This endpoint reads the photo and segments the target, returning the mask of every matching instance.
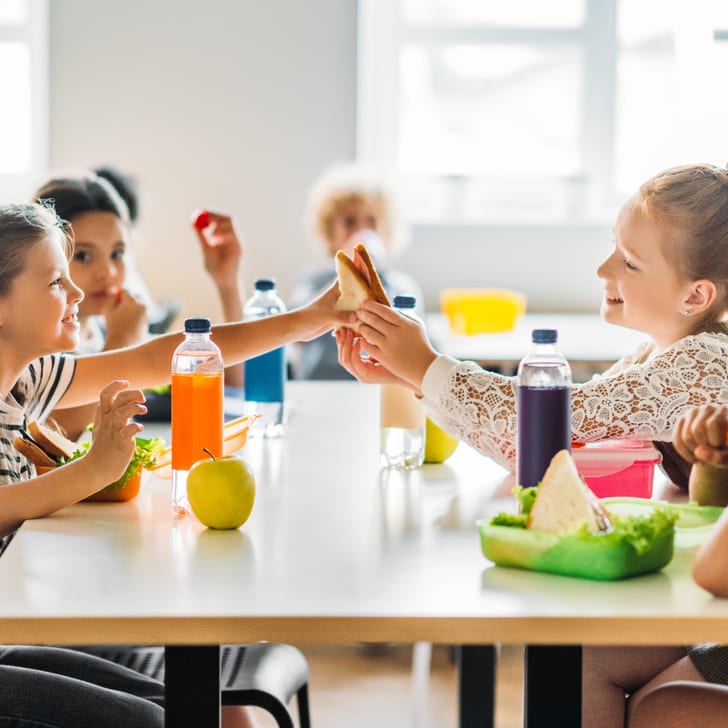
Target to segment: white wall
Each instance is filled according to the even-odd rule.
[[[312,179],[332,160],[350,158],[354,155],[356,0],[204,0],[59,0],[51,3],[51,163],[54,171],[112,161],[141,178],[144,193],[139,252],[140,269],[156,295],[182,294],[188,303],[186,313],[219,315],[213,290],[199,264],[199,251],[188,222],[191,210],[204,206],[233,212],[246,239],[245,276],[248,286],[257,275],[276,275],[285,294],[293,272],[313,255],[303,235],[302,218],[306,192]]]
[[[245,281],[248,286],[259,275],[276,275],[285,298],[294,272],[315,254],[304,236],[302,217],[309,182],[331,161],[352,158],[355,150],[356,0],[205,0],[56,0],[51,3],[51,162],[54,172],[73,166],[113,162],[141,178],[144,196],[138,256],[141,270],[156,296],[182,295],[188,303],[184,312],[220,317],[213,290],[201,268],[199,253],[188,223],[190,211],[202,205],[233,212],[246,239]],[[438,291],[446,286],[473,285],[512,287],[526,292],[531,309],[597,310],[600,287],[592,271],[609,244],[608,224],[603,229],[495,228],[484,234],[467,230],[443,241],[436,231],[415,230],[412,245],[399,261],[425,285],[428,307],[436,308]]]

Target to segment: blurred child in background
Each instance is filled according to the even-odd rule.
[[[314,184],[310,192],[307,207],[307,221],[310,233],[326,257],[325,263],[302,270],[294,279],[294,288],[290,303],[293,308],[310,299],[311,295],[331,284],[336,277],[334,257],[339,248],[351,258],[356,244],[363,242],[371,254],[388,295],[407,294],[416,296],[419,309],[424,310],[424,301],[421,289],[412,277],[392,267],[390,259],[408,243],[408,232],[399,217],[394,194],[382,175],[368,168],[353,164],[343,164],[330,167]],[[298,347],[292,364],[294,379],[342,379],[351,378],[348,372],[339,364],[336,340],[328,334]]]

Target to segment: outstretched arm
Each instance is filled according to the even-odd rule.
[[[220,348],[226,365],[236,364],[291,342],[310,340],[324,333],[340,322],[353,322],[356,314],[335,310],[334,305],[339,294],[336,283],[305,306],[283,314],[253,321],[220,324],[213,327],[213,339]],[[75,376],[58,407],[74,406],[94,401],[99,391],[109,380],[126,379],[134,386],[142,389],[169,384],[171,380],[171,362],[175,349],[183,341],[183,335],[178,332],[160,336],[136,346],[98,354],[78,357]]]

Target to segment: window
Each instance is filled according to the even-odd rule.
[[[360,0],[358,120],[357,141],[359,159],[385,167],[400,178],[407,215],[414,223],[590,222],[611,219],[618,204],[652,173],[674,164],[702,161],[724,164],[728,158],[723,136],[728,118],[728,97],[721,91],[728,62],[728,9],[718,0],[511,0],[507,3],[482,0]]]
[[[0,96],[3,100],[3,111],[0,115],[0,200],[22,200],[30,195],[34,184],[47,167],[48,129],[47,111],[48,105],[47,53],[47,0],[3,0],[0,4]]]

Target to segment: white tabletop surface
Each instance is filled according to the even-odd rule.
[[[565,357],[572,362],[586,362],[600,364],[612,362],[634,350],[647,337],[640,332],[606,323],[598,314],[528,313],[519,318],[515,328],[510,332],[480,334],[468,336],[455,334],[450,329],[447,318],[441,314],[433,313],[426,317],[427,330],[433,343],[441,352],[462,360],[471,360],[490,365],[515,364],[532,349],[531,332],[537,328],[555,328],[559,334],[558,345]]]
[[[192,518],[173,522],[168,482],[148,476],[139,497],[127,504],[77,504],[50,517],[26,522],[0,559],[0,643],[143,642],[153,644],[186,644],[254,641],[425,641],[452,643],[683,643],[709,640],[728,641],[728,600],[716,600],[693,584],[688,571],[694,549],[678,547],[674,560],[663,572],[621,582],[601,583],[492,566],[482,555],[475,520],[501,508],[494,494],[508,495],[510,484],[505,471],[462,444],[450,461],[408,473],[379,469],[378,387],[347,383],[291,383],[286,391],[292,412],[286,436],[276,441],[251,440],[241,453],[255,469],[259,492],[251,519],[238,531],[216,532],[204,528]]]

